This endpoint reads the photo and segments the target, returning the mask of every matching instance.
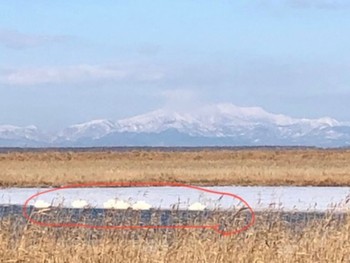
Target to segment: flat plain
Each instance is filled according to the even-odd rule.
[[[275,263],[304,262],[350,262],[350,221],[348,216],[345,220],[340,221],[329,215],[319,219],[315,219],[300,223],[296,222],[292,223],[281,219],[278,215],[266,212],[257,216],[256,225],[241,234],[228,236],[222,236],[215,232],[208,229],[201,230],[191,229],[177,229],[157,230],[151,229],[129,230],[103,230],[60,227],[56,228],[48,227],[42,227],[25,223],[22,216],[10,216],[0,219],[0,256],[1,262],[71,262],[75,263],[82,262],[150,262],[211,262],[237,262],[248,263],[253,262],[260,263],[271,262]]]
[[[302,149],[269,149],[265,150],[257,149],[239,150],[198,150],[186,151],[134,150],[122,152],[114,151],[68,152],[51,151],[45,152],[12,152],[0,154],[0,186],[5,187],[16,186],[20,187],[41,186],[56,186],[73,183],[100,182],[180,182],[199,185],[257,185],[264,186],[268,185],[275,186],[288,185],[303,186],[307,185],[318,186],[350,186],[350,150]]]
[[[223,236],[211,230],[175,229],[105,230],[59,227],[42,227],[26,222],[21,215],[11,214],[0,218],[0,262],[159,262],[285,262],[350,262],[350,218],[346,212],[342,220],[337,219],[331,214],[303,221],[289,221],[278,216],[279,212],[263,211],[256,218],[256,223],[246,231],[237,235]],[[274,186],[285,185],[350,186],[350,150],[294,149],[243,149],[237,150],[154,151],[136,150],[121,152],[112,151],[70,152],[65,151],[29,152],[12,152],[0,154],[0,186],[5,187],[56,186],[73,183],[99,182],[179,182],[198,185],[269,185]],[[44,209],[39,216],[50,216]],[[134,224],[138,224],[137,218],[133,216]],[[236,219],[223,218],[231,222]],[[72,215],[67,213],[68,222]]]

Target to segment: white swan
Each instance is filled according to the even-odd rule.
[[[152,206],[144,201],[137,201],[136,203],[132,205],[132,209],[137,210],[149,210]]]
[[[189,212],[190,211],[203,211],[206,207],[206,206],[198,202],[196,202],[192,204],[188,207]]]
[[[47,208],[51,206],[51,204],[46,202],[42,200],[37,200],[34,205],[35,208],[41,208],[39,209]]]
[[[107,209],[119,209],[124,210],[129,208],[130,206],[130,204],[122,200],[109,199],[109,200],[103,203],[104,208]]]
[[[78,200],[74,200],[71,204],[73,208],[84,208],[88,206],[88,205],[87,201],[80,199]]]

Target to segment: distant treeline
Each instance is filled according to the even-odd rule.
[[[31,148],[7,147],[0,147],[0,153],[23,152],[116,152],[139,151],[155,151],[168,152],[199,151],[216,151],[227,150],[231,151],[244,150],[310,150],[321,149],[325,150],[346,149],[350,149],[350,147],[334,148],[325,148],[305,146],[249,146],[215,147],[208,147],[202,146],[204,147],[67,147]]]

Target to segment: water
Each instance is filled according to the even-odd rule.
[[[181,187],[124,187],[110,188],[78,188],[66,189],[42,195],[32,200],[28,205],[34,205],[36,201],[43,201],[51,204],[55,206],[72,207],[72,203],[76,200],[83,200],[87,202],[90,207],[99,208],[104,208],[105,203],[109,200],[114,199],[121,200],[131,205],[136,203],[142,201],[150,205],[154,208],[167,210],[175,208],[185,210],[195,203],[200,203],[207,209],[211,210],[216,209],[227,209],[245,206],[241,201],[228,196],[224,196]],[[203,188],[237,195],[244,199],[256,211],[260,211],[268,209],[277,210],[307,212],[305,211],[324,212],[328,210],[347,211],[350,207],[350,202],[347,202],[350,196],[350,187],[265,187],[220,186],[216,187],[203,187]],[[32,195],[51,188],[4,188],[0,190],[0,206],[9,205],[15,205],[22,206],[27,199]]]

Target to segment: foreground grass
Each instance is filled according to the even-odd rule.
[[[277,216],[271,216],[267,212],[258,216],[256,225],[242,234],[223,237],[209,230],[169,230],[165,231],[155,230],[117,230],[113,231],[70,228],[45,228],[24,223],[21,217],[6,217],[0,221],[0,256],[1,262],[109,262],[220,262],[310,262],[350,262],[350,221],[346,219],[340,222],[329,217],[309,221],[299,229],[297,223],[292,226]]]
[[[111,182],[127,181],[138,182],[152,181],[159,182],[180,182],[201,185],[293,185],[350,186],[350,150],[318,150],[314,149],[300,150],[293,150],[223,150],[176,152],[146,151],[110,152],[105,151],[97,152],[68,152],[6,153],[0,154],[0,186],[54,186],[71,183],[81,183],[94,181]]]

